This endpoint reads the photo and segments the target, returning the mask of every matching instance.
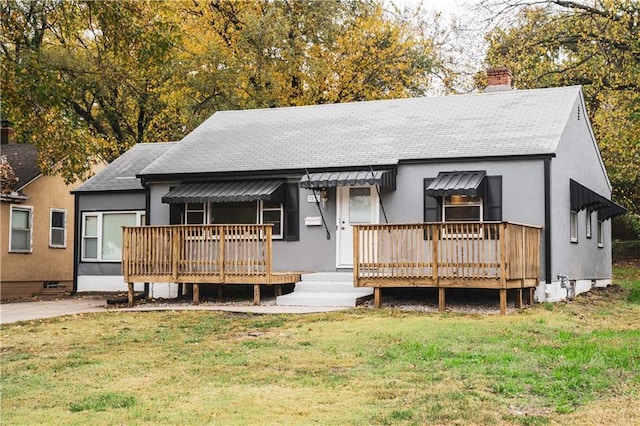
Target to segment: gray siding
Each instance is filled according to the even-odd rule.
[[[543,160],[524,160],[465,162],[437,164],[417,164],[401,165],[398,170],[396,191],[382,190],[381,196],[389,223],[423,222],[423,179],[436,176],[442,171],[485,170],[488,175],[501,175],[503,179],[503,220],[518,222],[540,226],[544,226],[544,191]],[[336,189],[328,190],[329,199],[322,208],[322,212],[329,228],[331,239],[326,239],[326,232],[323,226],[305,226],[304,217],[320,216],[316,204],[307,202],[307,196],[312,194],[311,190],[300,189],[300,241],[275,240],[273,245],[274,249],[274,269],[279,270],[302,271],[331,271],[336,269]],[[151,224],[169,224],[169,205],[161,203],[161,197],[178,183],[151,184]],[[381,211],[380,212],[380,221],[385,222]]]
[[[78,194],[78,204],[80,215],[76,220],[76,230],[78,249],[78,253],[81,253],[81,239],[82,213],[87,212],[123,211],[140,210],[145,210],[145,196],[144,192],[133,192],[129,193],[86,193]],[[79,260],[77,272],[78,276],[87,275],[121,275],[121,262],[83,262]]]
[[[582,210],[578,215],[578,243],[570,243],[570,199],[569,182],[571,178],[610,200],[611,190],[586,115],[581,96],[576,101],[557,151],[557,156],[552,161],[552,264],[552,277],[555,281],[558,274],[565,274],[571,279],[611,279],[611,220],[604,221],[604,248],[597,248],[597,213],[592,215],[592,238],[586,238],[586,211]]]

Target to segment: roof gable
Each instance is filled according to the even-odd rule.
[[[439,97],[430,97],[281,108],[217,112],[182,140],[179,147],[163,156],[142,171],[141,175],[158,175],[312,169],[396,164],[401,161],[428,159],[448,159],[513,155],[517,156],[553,154],[557,148],[573,104],[581,89],[574,87],[524,90]]]
[[[113,191],[140,190],[144,189],[140,179],[135,176],[155,160],[178,145],[174,142],[167,142],[163,143],[150,143],[136,144],[98,173],[89,179],[73,192],[90,192]]]

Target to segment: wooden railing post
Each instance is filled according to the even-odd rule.
[[[265,240],[266,248],[266,273],[267,285],[271,285],[272,271],[272,266],[273,268],[272,261],[273,261],[272,254],[272,225],[268,225],[266,228],[266,242]]]
[[[222,284],[225,280],[225,253],[224,251],[226,235],[225,228],[224,226],[218,226],[219,234],[218,260],[219,270],[219,274]]]
[[[500,290],[499,288],[500,296],[500,310],[501,314],[506,314],[506,308],[507,292],[506,288],[507,268],[507,261],[508,257],[507,250],[507,239],[508,225],[506,222],[501,224],[500,231]]]
[[[360,254],[359,241],[359,229],[358,225],[354,225],[353,228],[353,278],[354,286],[359,287],[359,263],[360,257],[359,252]]]
[[[174,280],[177,281],[178,277],[178,273],[179,261],[180,254],[179,253],[181,245],[179,228],[174,226],[171,230],[172,248],[172,275]]]
[[[131,234],[128,228],[123,227],[123,247],[121,268],[123,276],[125,282],[128,282],[130,265],[129,264],[129,251],[131,250],[130,237]]]
[[[441,232],[440,226],[432,225],[425,225],[428,226],[430,231],[433,231],[432,235],[432,277],[435,284],[437,287],[439,284],[439,273],[438,269],[439,257],[439,252],[438,248],[439,244],[439,235]]]

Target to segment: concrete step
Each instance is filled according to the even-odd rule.
[[[372,289],[354,287],[353,282],[322,281],[302,281],[295,284],[295,292],[320,292],[343,293],[356,293],[365,290],[370,290]]]
[[[353,286],[353,274],[350,272],[319,272],[321,273],[303,274],[300,281],[295,284],[294,292],[276,298],[276,305],[283,306],[333,306],[354,307],[363,300],[371,297],[373,290],[372,288],[357,288]]]
[[[303,281],[311,281],[334,282],[353,282],[353,272],[318,272],[316,273],[302,274],[301,279]]]
[[[312,292],[294,293],[296,292],[277,297],[276,305],[281,306],[316,306],[339,307],[354,307],[363,301],[371,297],[371,295],[362,295],[358,296],[354,295],[347,295],[343,293]]]

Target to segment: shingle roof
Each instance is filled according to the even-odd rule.
[[[38,153],[36,147],[30,144],[5,144],[0,147],[0,155],[6,156],[8,162],[11,166],[18,180],[12,187],[13,190],[18,190],[22,188],[42,173],[38,165]]]
[[[149,143],[137,144],[123,154],[112,162],[105,168],[85,182],[73,192],[93,192],[110,191],[139,190],[143,189],[140,179],[135,176],[155,160],[179,144],[175,142],[168,142],[166,143]]]
[[[461,158],[554,153],[573,107],[581,92],[580,86],[558,88],[508,91],[467,95],[445,96],[268,109],[217,112],[184,138],[177,149],[171,151],[144,169],[141,174],[146,175],[258,171],[388,165],[404,160]]]

